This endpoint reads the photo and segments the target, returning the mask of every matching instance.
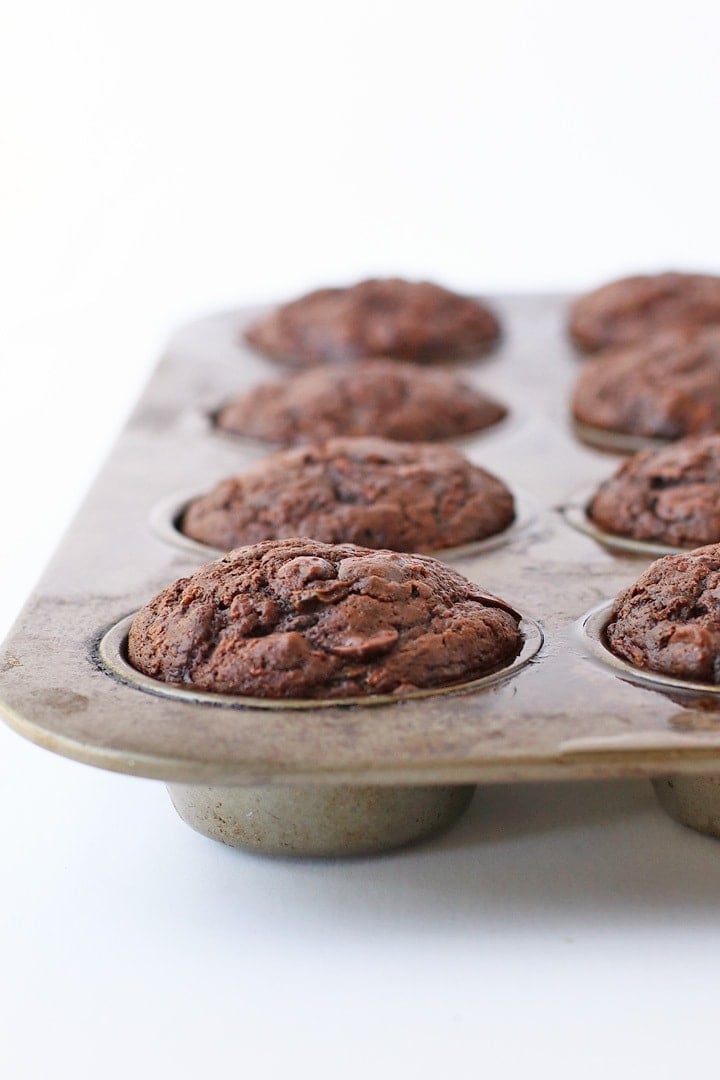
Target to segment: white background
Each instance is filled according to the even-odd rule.
[[[167,334],[176,323],[213,308],[284,297],[314,285],[388,272],[426,275],[467,290],[581,288],[633,268],[719,268],[720,8],[714,3],[363,2],[291,3],[5,0],[1,7],[0,359],[0,631],[6,632],[121,423]],[[644,783],[494,789],[483,794],[459,828],[428,847],[377,860],[327,864],[274,862],[226,851],[181,826],[160,785],[94,771],[43,753],[1,728],[0,750],[0,1073],[5,1077],[212,1076],[213,1070],[261,1076],[444,1076],[454,1068],[503,1076],[664,1077],[713,1068],[720,961],[720,847],[665,820]]]

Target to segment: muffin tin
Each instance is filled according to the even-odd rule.
[[[461,813],[475,784],[525,780],[644,776],[655,779],[662,804],[676,817],[705,831],[720,832],[720,698],[713,688],[698,688],[628,671],[603,649],[601,620],[584,616],[635,580],[651,556],[608,549],[567,522],[561,508],[612,472],[616,460],[578,441],[569,416],[570,389],[580,363],[565,336],[566,299],[557,295],[495,299],[504,329],[502,344],[490,357],[461,365],[463,375],[509,406],[515,421],[462,440],[467,455],[534,499],[534,509],[498,545],[455,556],[455,568],[517,608],[524,618],[528,639],[520,664],[470,686],[403,700],[288,704],[212,698],[141,681],[123,666],[123,621],[170,581],[193,570],[205,557],[152,530],[153,510],[177,491],[203,491],[270,450],[258,442],[214,437],[197,412],[211,413],[230,395],[279,371],[238,344],[241,326],[257,312],[219,314],[193,323],[174,337],[103,470],[0,654],[0,693],[4,718],[22,734],[50,749],[93,765],[166,781],[179,814],[197,830],[230,843],[266,851],[320,855],[376,851],[428,835]]]

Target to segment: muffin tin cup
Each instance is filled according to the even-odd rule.
[[[266,439],[220,427],[217,423],[217,418],[223,409],[232,402],[228,399],[220,405],[193,408],[186,411],[183,421],[185,429],[190,433],[214,440],[227,448],[233,447],[254,457],[263,456],[291,449],[299,449],[312,444],[314,440],[310,437],[300,439],[296,442]],[[508,405],[498,400],[499,404],[507,409],[506,415],[484,427],[444,438],[412,440],[395,440],[403,442],[425,442],[434,445],[449,445],[462,452],[488,440],[514,435],[527,421],[526,411]],[[327,439],[345,437],[338,433],[327,437]],[[378,435],[379,438],[396,438],[391,436]],[[376,437],[370,434],[361,437]]]
[[[611,453],[623,455],[630,455],[642,450],[653,449],[662,449],[675,440],[644,436],[608,430],[591,425],[572,417],[572,428],[575,434],[580,441],[594,448]]]
[[[190,503],[203,493],[194,492],[171,495],[159,501],[152,509],[149,518],[150,529],[158,539],[174,547],[207,561],[221,557],[228,549],[219,549],[193,539],[182,532],[180,522]],[[420,552],[439,560],[451,562],[462,559],[481,555],[511,541],[520,535],[533,520],[533,508],[531,502],[524,495],[513,492],[516,509],[516,518],[507,528],[483,539],[452,547]]]
[[[633,666],[611,651],[606,641],[606,631],[614,604],[614,600],[606,600],[588,612],[580,621],[578,627],[584,643],[594,657],[613,669],[617,675],[634,682],[682,695],[686,694],[705,699],[715,699],[720,709],[720,686],[699,681],[680,678]]]
[[[692,777],[679,775],[656,778],[652,782],[657,799],[662,808],[676,821],[698,832],[720,838],[720,775]]]
[[[676,547],[653,541],[645,541],[610,533],[600,528],[589,515],[587,510],[596,488],[584,490],[574,496],[560,508],[564,518],[573,528],[596,541],[596,542],[609,550],[635,556],[653,559],[667,555],[687,553],[691,548]]]
[[[226,844],[263,853],[320,857],[377,853],[423,840],[450,826],[464,811],[472,798],[474,785],[435,785],[289,784],[276,783],[250,786],[177,784],[167,785],[171,800],[180,817],[197,832]],[[356,698],[279,700],[203,692],[165,684],[139,672],[127,661],[127,637],[134,615],[129,615],[106,632],[97,645],[97,660],[108,674],[137,689],[181,701],[231,708],[259,708],[277,710],[310,710],[339,706],[369,707],[456,693],[482,691],[515,674],[537,654],[543,642],[542,632],[534,621],[524,617],[520,623],[524,638],[522,651],[510,665],[482,678],[455,685],[422,690],[406,695],[370,695]]]
[[[660,805],[673,819],[686,826],[704,834],[720,837],[720,772],[717,776],[707,775],[697,776],[675,775],[653,778],[651,782]],[[716,699],[716,707],[720,709],[720,686],[678,678],[634,667],[612,652],[607,644],[605,636],[614,601],[606,601],[592,610],[580,621],[580,631],[586,645],[595,657],[613,669],[618,676],[664,692],[692,698],[700,696],[706,702]]]
[[[127,659],[127,644],[130,627],[137,613],[132,613],[119,621],[103,634],[96,647],[96,659],[105,672],[122,682],[139,690],[177,701],[232,708],[247,708],[271,710],[316,710],[324,708],[366,707],[393,704],[460,693],[482,691],[515,675],[537,655],[543,644],[543,634],[539,625],[531,618],[521,615],[519,624],[523,637],[522,649],[512,662],[487,675],[458,683],[421,689],[401,695],[391,694],[370,694],[351,697],[319,698],[291,698],[279,699],[211,692],[170,684],[146,675],[132,666]]]
[[[405,786],[328,784],[323,786],[266,785],[251,787],[168,785],[171,801],[182,820],[197,832],[228,845],[269,855],[317,857],[355,856],[380,853],[427,839],[449,827],[462,815],[472,799],[474,785]]]

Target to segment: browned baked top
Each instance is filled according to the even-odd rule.
[[[200,690],[272,698],[339,698],[371,694],[405,694],[419,688],[449,686],[491,673],[512,662],[523,646],[518,614],[448,567],[427,557],[341,545],[327,545],[304,539],[265,542],[236,550],[167,587],[136,615],[129,634],[129,660],[137,669],[159,680]]]
[[[513,495],[499,479],[473,464],[451,447],[436,444],[402,443],[376,438],[347,438],[274,454],[240,475],[224,480],[209,493],[191,502],[182,519],[182,531],[194,539],[223,550],[264,540],[303,536],[329,543],[351,543],[403,551],[431,551],[489,537],[507,527],[514,518]]]
[[[391,360],[374,360],[333,368],[316,368],[294,375],[283,381],[259,385],[239,396],[220,411],[216,419],[217,426],[227,431],[285,445],[319,441],[338,435],[375,435],[407,441],[437,441],[481,430],[501,420],[506,414],[505,408],[448,371],[420,369],[413,365]]]
[[[635,666],[675,677],[720,684],[720,545],[714,544],[683,554],[667,556],[651,564],[634,585],[617,597],[607,631],[607,640],[612,651]]]
[[[621,464],[614,474],[599,487],[588,507],[589,516],[605,531],[641,540],[664,543],[674,547],[694,547],[720,541],[720,435],[707,435],[685,439],[659,450],[642,451]]]
[[[577,299],[571,307],[569,327],[572,339],[583,350],[590,351],[639,341],[651,334],[670,328],[689,331],[711,324],[720,324],[720,276],[671,272],[653,275],[638,275],[611,282]]]
[[[642,436],[676,439],[686,435],[720,431],[720,326],[698,331],[691,335],[669,332],[640,343],[610,350],[590,360],[583,366],[577,379],[572,401],[572,410],[576,419],[601,429]]]
[[[422,363],[471,356],[483,352],[499,336],[499,325],[495,316],[484,304],[432,283],[391,278],[366,280],[349,287],[319,289],[277,308],[253,324],[245,333],[245,339],[258,350],[275,360],[298,366],[327,362],[340,362],[374,356],[393,357]]]

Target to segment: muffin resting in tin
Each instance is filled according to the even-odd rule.
[[[216,424],[222,430],[283,445],[307,443],[344,435],[360,436],[373,435],[408,441],[437,441],[480,431],[500,421],[507,414],[504,407],[448,371],[419,369],[413,365],[389,360],[373,360],[334,368],[316,368],[294,375],[283,381],[256,386],[233,400],[217,413]]]
[[[617,597],[606,632],[608,644],[612,651],[634,666],[678,678],[715,684],[720,683],[720,544],[698,548],[686,554],[668,555],[654,562],[631,587]]]
[[[720,542],[720,435],[708,435],[684,439],[665,448],[639,452],[619,466],[614,475],[600,485],[588,507],[588,516],[606,532],[643,541],[664,543],[671,547],[694,547]]]
[[[523,646],[519,615],[501,600],[491,596],[447,566],[426,557],[295,538],[243,547],[175,582],[141,609],[130,627],[128,649],[130,663],[144,674],[171,684],[213,692],[282,699],[342,698],[374,694],[407,694],[419,689],[450,686],[490,674],[513,662]]]
[[[577,346],[586,352],[613,346],[640,342],[652,334],[674,328],[688,333],[707,325],[720,325],[720,276],[672,272],[652,275],[638,275],[614,281],[578,298],[571,307],[569,327],[571,337]]]
[[[434,444],[402,443],[376,438],[346,438],[274,454],[237,476],[222,481],[210,492],[192,501],[182,517],[181,528],[185,534],[205,544],[224,550],[263,540],[305,536],[328,543],[352,543],[403,551],[433,551],[487,538],[507,528],[515,518],[513,495],[499,479],[473,464],[452,447]]]
[[[422,363],[474,356],[483,353],[499,336],[499,321],[487,306],[472,298],[460,295],[436,284],[392,278],[366,280],[349,287],[318,289],[279,307],[255,322],[245,333],[245,340],[260,352],[273,359],[294,366],[341,362],[368,357],[390,357]]]
[[[689,435],[720,431],[720,326],[701,330],[689,335],[678,332],[660,334],[644,342],[608,351],[588,361],[579,372],[572,399],[572,413],[577,420],[602,430],[654,438],[676,439]]]

